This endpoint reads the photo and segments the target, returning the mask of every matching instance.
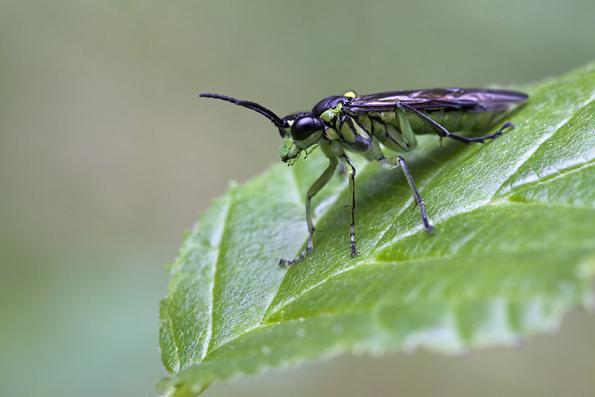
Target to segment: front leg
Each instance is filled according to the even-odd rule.
[[[289,267],[304,260],[313,250],[313,236],[315,231],[315,227],[312,219],[311,202],[313,197],[326,185],[333,175],[337,167],[338,161],[336,157],[328,155],[329,163],[326,169],[312,185],[308,190],[305,204],[308,229],[308,239],[306,247],[301,253],[300,255],[292,260],[280,259],[279,266],[284,267]]]

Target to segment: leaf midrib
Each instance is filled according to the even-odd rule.
[[[209,306],[210,314],[208,317],[208,324],[204,342],[201,351],[201,361],[205,358],[212,349],[212,346],[215,340],[213,337],[213,330],[215,319],[215,295],[219,269],[220,269],[220,264],[223,260],[224,251],[223,248],[223,242],[226,241],[225,237],[229,228],[227,227],[233,203],[233,189],[232,189],[225,203],[223,219],[221,223],[221,232],[219,236],[217,247],[217,258],[214,264],[211,277],[212,282],[210,283],[209,288],[211,298],[209,301]]]

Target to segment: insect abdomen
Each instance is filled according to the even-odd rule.
[[[485,131],[491,127],[504,113],[503,111],[481,112],[477,112],[445,110],[427,112],[426,114],[436,122],[452,132],[480,132]],[[416,134],[431,134],[435,132],[427,123],[414,114],[408,114],[407,116],[412,128]]]

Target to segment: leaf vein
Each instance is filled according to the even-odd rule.
[[[233,190],[231,190],[229,196],[225,204],[223,218],[221,222],[222,227],[216,240],[217,252],[217,257],[213,265],[213,268],[211,274],[211,282],[209,286],[209,290],[211,299],[209,301],[209,309],[208,324],[205,339],[201,353],[201,361],[211,349],[214,342],[213,334],[215,318],[215,290],[217,283],[219,269],[223,256],[222,243],[227,232],[233,198]]]
[[[509,182],[517,173],[547,141],[551,139],[571,121],[577,113],[583,110],[595,101],[595,92],[591,97],[576,107],[571,109],[570,114],[559,123],[542,136],[532,148],[525,153],[525,154],[516,165],[514,170],[508,177],[496,190],[493,197],[498,196],[506,185],[508,187]],[[511,185],[506,193],[514,189]]]

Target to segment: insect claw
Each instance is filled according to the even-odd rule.
[[[424,222],[424,227],[426,231],[426,232],[431,233],[434,231],[434,227],[429,223]]]
[[[508,130],[511,130],[517,127],[511,122],[508,121],[504,123],[498,132],[500,134]]]
[[[287,269],[296,263],[296,262],[297,261],[293,260],[280,259],[278,263],[279,267],[286,269]]]

